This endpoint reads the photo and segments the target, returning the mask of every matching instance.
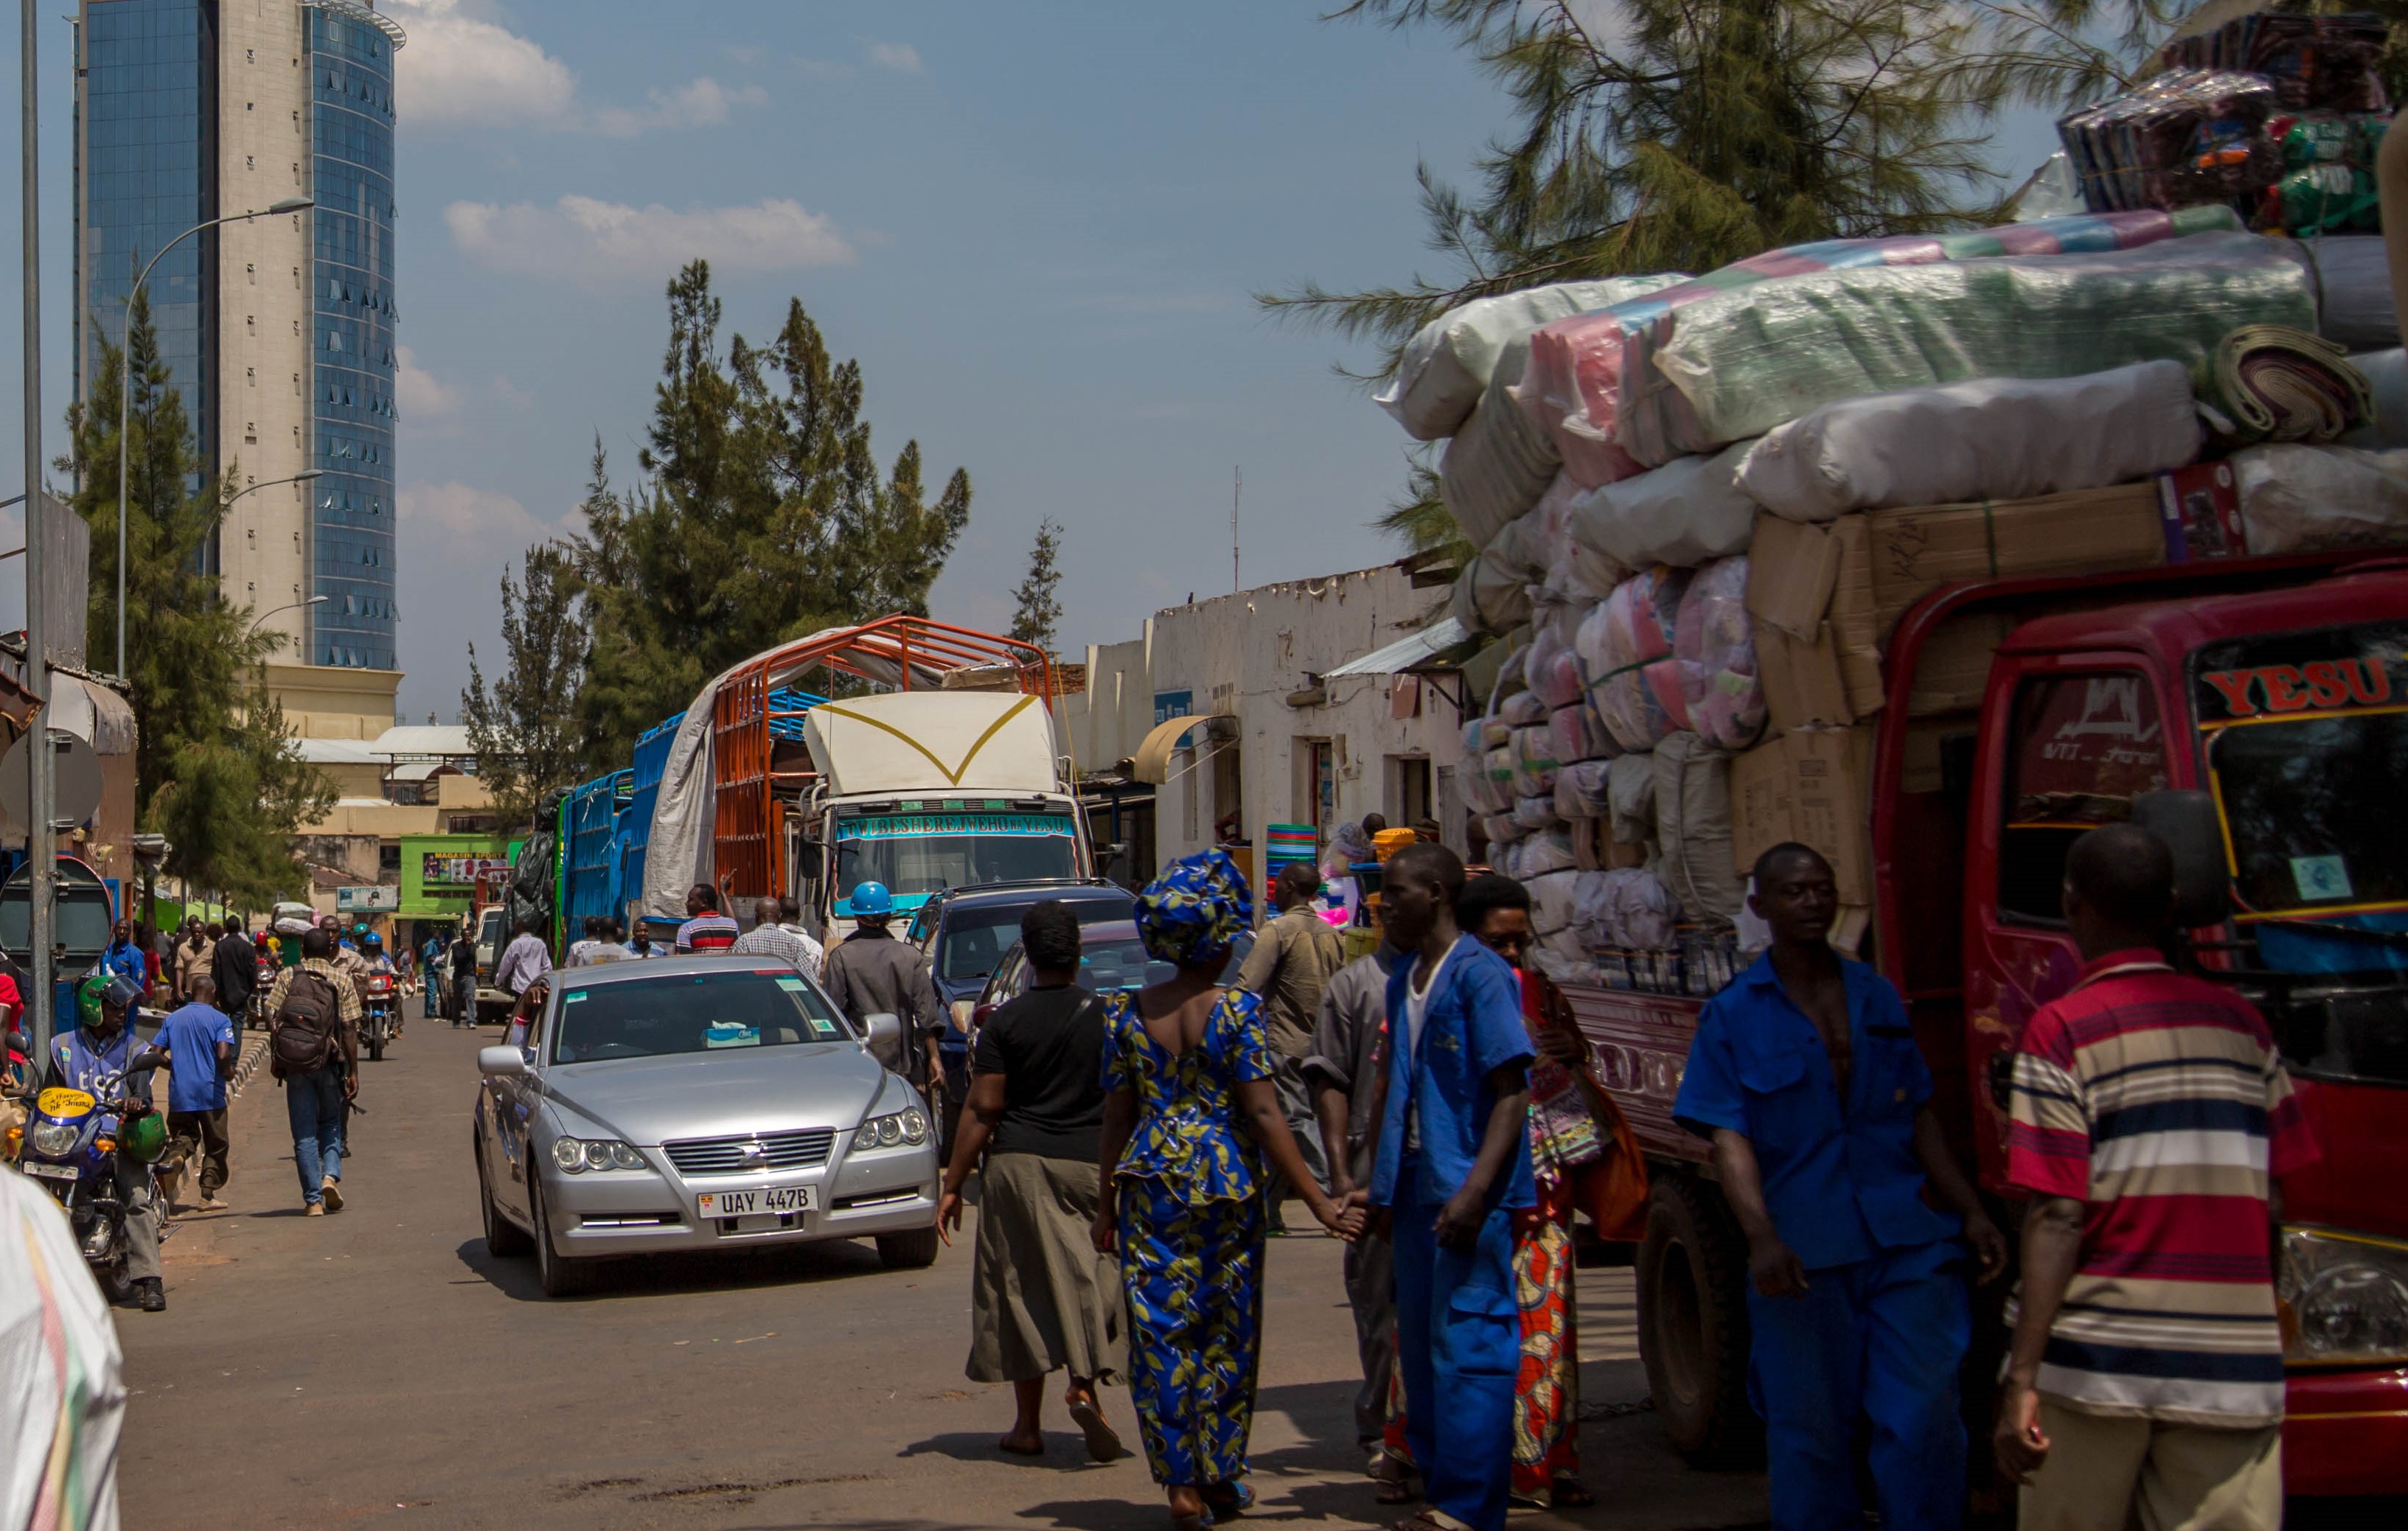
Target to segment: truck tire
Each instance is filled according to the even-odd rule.
[[[1674,1447],[1695,1467],[1735,1467],[1761,1458],[1762,1428],[1746,1397],[1750,1338],[1745,1299],[1745,1244],[1716,1189],[1684,1169],[1657,1173],[1651,1190],[1645,1237],[1638,1251],[1637,1278],[1640,1348],[1656,1410]]]

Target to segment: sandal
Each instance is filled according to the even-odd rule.
[[[1562,1477],[1554,1480],[1549,1496],[1551,1508],[1558,1510],[1594,1507],[1598,1496],[1575,1477]]]
[[[1249,1486],[1240,1481],[1228,1481],[1204,1487],[1200,1492],[1208,1510],[1215,1521],[1237,1518],[1255,1507],[1255,1495]]]
[[[1123,1443],[1105,1417],[1097,1402],[1090,1398],[1068,1404],[1068,1409],[1070,1419],[1081,1428],[1091,1458],[1097,1463],[1112,1463],[1126,1453]]]
[[[1382,1505],[1394,1506],[1418,1503],[1423,1496],[1408,1477],[1381,1481],[1375,1495],[1375,1502]]]
[[[1426,1510],[1405,1520],[1394,1523],[1387,1531],[1447,1531]]]

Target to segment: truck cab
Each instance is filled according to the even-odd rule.
[[[2176,846],[2178,863],[2206,867],[2217,911],[2179,937],[2181,960],[2247,995],[2267,1017],[2322,1151],[2322,1161],[2286,1180],[2281,1268],[2289,1375],[2285,1470],[2295,1495],[2389,1495],[2408,1491],[2408,562],[2323,554],[2279,559],[2237,558],[2099,577],[1963,582],[1930,593],[1899,620],[1884,649],[1885,708],[1871,726],[1867,814],[1875,898],[1868,958],[1899,988],[1936,1083],[1934,1109],[2012,1225],[2019,1212],[2003,1186],[2006,1118],[1991,1084],[2034,1011],[2071,988],[2081,964],[2059,911],[2065,856],[2089,828],[2130,817],[2143,794],[2200,793],[2196,844]],[[1713,1183],[1706,1148],[1670,1117],[1702,999],[1567,985],[1606,1084],[1629,1116],[1656,1173],[1647,1239],[1639,1252],[1641,1352],[1670,1436],[1695,1460],[1726,1459],[1747,1449],[1745,1249]],[[1975,623],[1995,646],[1979,688],[1951,698],[1926,673]],[[1994,1305],[1968,1366],[1995,1368],[2003,1340]]]

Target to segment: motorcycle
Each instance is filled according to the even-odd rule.
[[[268,994],[280,970],[280,964],[263,949],[257,952],[254,988],[247,1009],[246,1024],[252,1029],[267,1029],[271,1019],[266,1009]]]
[[[372,971],[362,976],[359,984],[363,1010],[361,1035],[371,1061],[381,1061],[387,1043],[399,1035],[398,978],[391,972]]]
[[[137,1126],[126,1119],[128,1080],[155,1070],[166,1058],[162,1051],[150,1047],[135,1056],[128,1071],[103,1074],[93,1092],[63,1087],[42,1089],[29,1101],[26,1123],[17,1133],[17,1169],[44,1186],[66,1212],[78,1245],[106,1295],[115,1302],[127,1291],[125,1206],[118,1199],[116,1171],[122,1140]],[[165,1147],[165,1122],[143,1121],[138,1130],[159,1147]],[[163,1223],[160,1236],[163,1243],[169,1227]],[[152,1172],[146,1161],[142,1171],[146,1178]]]

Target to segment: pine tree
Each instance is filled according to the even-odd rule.
[[[527,548],[516,584],[506,569],[500,579],[501,632],[508,668],[488,686],[472,643],[468,646],[469,684],[461,696],[462,717],[500,819],[511,826],[528,825],[546,794],[576,782],[583,750],[577,721],[580,692],[589,652],[580,576],[572,549],[549,541]]]
[[[577,556],[594,642],[578,713],[590,765],[623,761],[638,734],[684,708],[709,677],[781,641],[898,611],[925,614],[927,595],[968,520],[972,491],[967,472],[956,468],[931,503],[917,441],[907,442],[884,473],[873,455],[859,364],[833,362],[819,329],[794,299],[774,339],[758,347],[735,335],[720,348],[721,302],[710,293],[708,263],[693,262],[667,285],[670,331],[653,416],[638,463],[647,478],[625,490],[614,488],[597,438]]]
[[[286,734],[282,714],[265,687],[262,662],[280,644],[282,634],[252,632],[251,611],[224,604],[216,578],[202,572],[204,551],[222,525],[235,468],[194,490],[202,465],[180,396],[160,357],[145,295],[136,293],[130,326],[133,393],[127,403],[127,668],[137,735],[136,822],[171,841],[167,871],[255,906],[301,885],[302,872],[290,851],[290,836],[331,808],[337,791],[324,775],[301,760]],[[103,344],[90,397],[69,408],[71,454],[61,462],[80,486],[72,505],[91,527],[87,648],[95,664],[115,662],[120,351]]]
[[[1010,637],[1034,645],[1051,654],[1054,650],[1062,608],[1057,593],[1061,576],[1058,560],[1061,527],[1049,517],[1041,521],[1032,550],[1028,574],[1015,593],[1017,605]]]

